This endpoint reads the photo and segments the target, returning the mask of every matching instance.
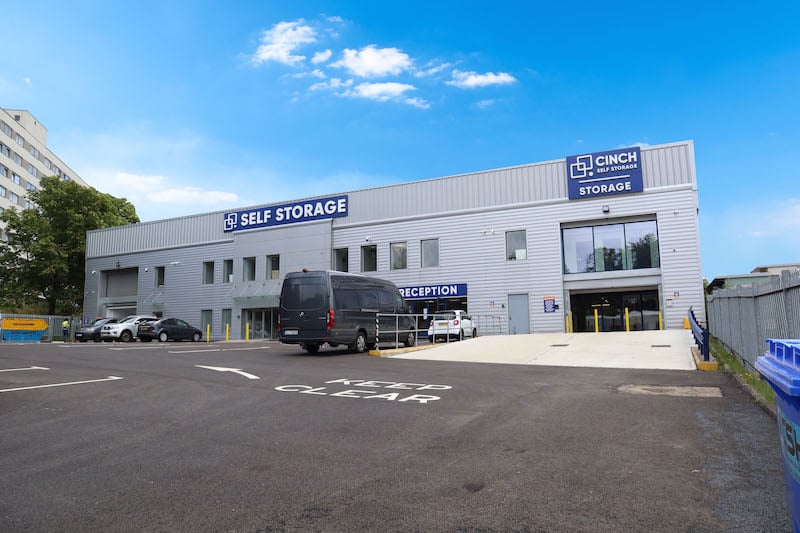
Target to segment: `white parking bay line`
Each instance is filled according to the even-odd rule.
[[[0,372],[11,372],[17,371],[38,370],[50,370],[49,368],[43,367],[32,366],[32,367],[23,368],[1,369],[0,368]]]
[[[117,380],[123,379],[122,377],[110,376],[107,378],[102,379],[71,382],[43,385],[6,389],[0,389],[0,393],[35,389],[55,387],[65,386],[72,385],[93,383]]]
[[[167,353],[195,353],[212,352],[216,352],[223,351],[221,352],[234,351],[249,351],[256,350],[269,349],[268,345],[263,347],[236,348],[223,348],[207,349],[185,350],[180,350],[170,351]]]

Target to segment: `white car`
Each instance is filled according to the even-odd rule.
[[[439,339],[449,340],[454,339],[460,340],[477,337],[477,329],[470,316],[464,310],[451,310],[437,313],[432,317],[428,332],[428,337],[430,342],[434,342]]]
[[[104,325],[101,330],[101,339],[106,342],[117,340],[123,342],[129,342],[136,339],[138,331],[138,325],[142,322],[150,320],[158,320],[157,317],[149,315],[130,315],[116,323]]]

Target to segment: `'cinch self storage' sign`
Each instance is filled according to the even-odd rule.
[[[566,158],[569,199],[580,199],[638,192],[643,192],[642,165],[640,147],[632,147],[615,150],[574,156],[570,156]]]

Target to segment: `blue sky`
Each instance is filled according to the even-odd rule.
[[[781,2],[417,2],[194,2],[170,0],[153,2],[14,2],[3,7],[4,37],[0,59],[0,107],[30,110],[49,130],[48,146],[94,188],[132,200],[142,221],[266,203],[542,161],[637,144],[648,145],[694,139],[699,189],[703,276],[748,272],[757,265],[800,262],[800,177],[796,162],[800,153],[800,2]]]

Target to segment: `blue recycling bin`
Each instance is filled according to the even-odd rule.
[[[800,340],[767,339],[768,348],[764,356],[758,358],[755,365],[757,370],[764,376],[775,391],[779,440],[788,504],[795,533],[800,531]]]

